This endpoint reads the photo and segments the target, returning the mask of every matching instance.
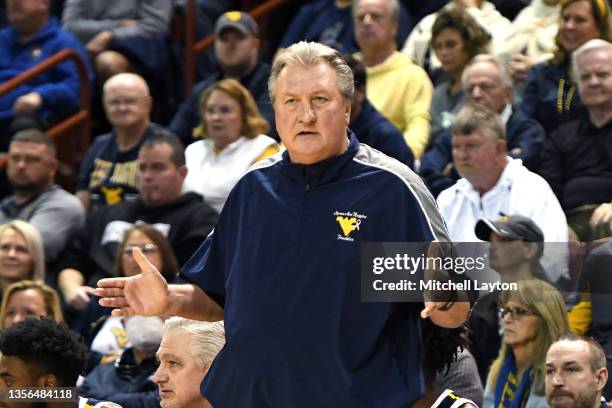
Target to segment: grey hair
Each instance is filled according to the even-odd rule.
[[[268,83],[270,100],[274,103],[276,94],[276,84],[278,77],[283,69],[288,66],[294,66],[309,67],[314,66],[322,62],[329,64],[337,72],[339,90],[344,99],[348,101],[352,101],[354,86],[353,74],[351,69],[338,51],[325,45],[314,42],[307,42],[301,41],[281,51],[274,61]]]
[[[506,140],[506,133],[504,123],[498,115],[487,108],[479,105],[468,104],[462,108],[454,120],[451,130],[453,135],[458,134],[469,135],[476,131],[480,131],[494,139]]]
[[[497,67],[499,74],[501,83],[504,88],[512,92],[513,85],[512,80],[508,71],[505,65],[501,63],[499,59],[489,54],[479,54],[472,58],[463,71],[461,79],[462,88],[465,89],[466,87],[467,76],[469,75],[469,72],[474,65],[484,62],[489,63]]]
[[[395,21],[399,22],[400,12],[400,5],[399,0],[388,0],[388,4],[390,9],[391,16]],[[356,8],[359,3],[360,0],[353,0],[352,9],[352,13],[354,18],[356,15]]]
[[[572,65],[572,77],[575,82],[579,83],[579,78],[578,69],[580,65],[578,61],[583,55],[593,51],[607,51],[612,57],[612,43],[602,39],[597,38],[588,41],[577,49],[572,53],[571,61]]]
[[[172,317],[164,322],[163,333],[164,337],[179,330],[183,332],[191,337],[190,348],[189,355],[196,359],[199,368],[203,368],[209,366],[223,347],[225,343],[225,336],[224,325],[222,321],[216,322],[206,322],[187,319],[180,317]]]

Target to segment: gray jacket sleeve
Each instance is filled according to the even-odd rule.
[[[131,37],[149,37],[156,34],[164,34],[168,32],[172,14],[172,4],[171,0],[152,0],[148,1],[143,1],[140,6],[138,13],[137,25],[133,27],[118,27],[111,30],[115,39],[119,39]]]
[[[40,204],[33,211],[28,221],[32,225],[37,228],[42,237],[46,261],[54,261],[67,244],[69,239],[77,230],[83,226],[85,219],[85,212],[79,200],[73,195],[61,190],[49,195],[44,195],[40,197]]]
[[[67,0],[64,6],[62,21],[64,28],[71,32],[85,43],[89,41],[101,31],[112,31],[115,39],[134,37],[148,37],[158,33],[162,34],[168,32],[173,10],[172,0],[154,0],[134,1],[126,0],[119,5],[126,10],[126,17],[121,19],[113,19],[107,18],[103,15],[96,19],[89,18],[91,9],[95,6],[91,2],[98,0]],[[133,27],[121,27],[121,22],[125,19],[136,19],[137,25]]]
[[[103,31],[111,30],[121,26],[121,20],[103,19],[91,19],[87,17],[88,4],[89,0],[66,0],[62,15],[62,24],[64,28],[78,38],[84,44],[88,42],[99,33]]]

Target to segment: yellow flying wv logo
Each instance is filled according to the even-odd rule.
[[[361,220],[355,217],[350,217],[336,216],[336,220],[339,224],[345,237],[349,237],[350,233],[356,230],[359,230],[359,226],[361,222]]]
[[[335,211],[333,214],[337,223],[339,224],[342,234],[338,233],[337,238],[338,240],[349,241],[354,241],[354,239],[350,236],[355,230],[359,230],[361,224],[363,220],[367,219],[367,216],[353,211],[349,211],[345,212]]]

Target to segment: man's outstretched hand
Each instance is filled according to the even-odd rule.
[[[167,282],[161,274],[148,260],[142,253],[139,248],[134,248],[132,254],[142,273],[131,277],[115,278],[109,278],[98,281],[98,288],[93,292],[101,298],[99,302],[101,306],[113,308],[112,316],[156,316],[168,314],[169,309],[169,290]]]

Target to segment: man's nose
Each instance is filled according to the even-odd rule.
[[[311,103],[306,102],[308,103],[304,103],[300,104],[299,112],[298,114],[298,118],[301,123],[311,123],[315,121],[316,117],[314,110],[311,104]]]
[[[167,381],[167,376],[164,372],[164,371],[160,365],[153,375],[152,379],[154,383],[159,384]]]
[[[482,92],[480,86],[477,85],[473,87],[470,92],[470,95],[472,99],[476,100],[482,96]]]
[[[552,383],[555,388],[559,388],[563,386],[563,379],[561,375],[560,375],[558,371],[557,371],[553,373],[552,378]]]

